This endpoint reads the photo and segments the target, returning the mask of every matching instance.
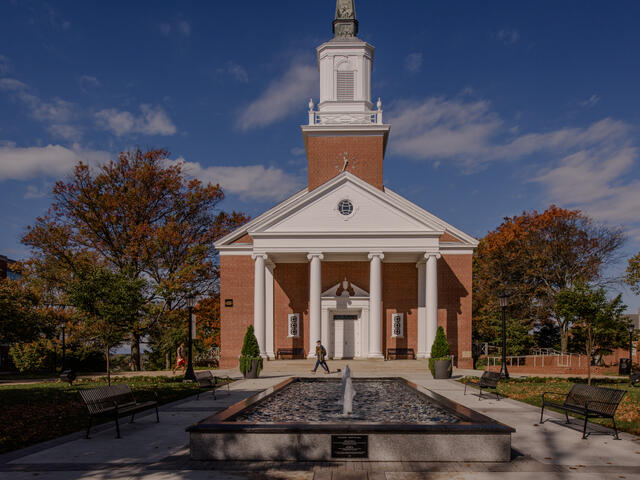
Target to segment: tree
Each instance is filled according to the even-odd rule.
[[[183,308],[188,294],[210,295],[216,291],[219,278],[217,252],[213,246],[214,240],[240,225],[248,219],[242,214],[221,212],[217,208],[224,195],[219,185],[206,184],[185,178],[182,163],[170,163],[168,151],[162,150],[138,151],[120,153],[118,159],[101,166],[95,172],[82,162],[77,165],[70,180],[57,182],[53,190],[54,202],[46,215],[37,219],[23,238],[23,243],[32,247],[34,254],[31,266],[38,274],[53,281],[57,278],[64,280],[56,288],[64,291],[77,275],[89,265],[102,265],[131,279],[144,279],[147,283],[144,293],[148,305],[147,314],[133,322],[129,331],[134,366],[139,369],[139,342],[141,337],[153,331],[158,322],[174,310]]]
[[[520,216],[507,217],[501,225],[482,239],[474,256],[473,296],[475,331],[490,335],[493,331],[489,324],[492,314],[498,311],[497,294],[507,289],[511,294],[510,300],[512,316],[521,322],[526,329],[540,328],[550,321],[560,329],[562,351],[566,352],[568,343],[569,321],[557,312],[555,298],[557,293],[571,287],[578,282],[597,282],[601,280],[603,266],[615,257],[624,241],[622,230],[595,224],[591,219],[577,210],[566,210],[553,205],[541,213],[536,211],[524,212]]]
[[[69,296],[71,303],[84,315],[82,328],[86,336],[98,342],[104,351],[107,365],[107,378],[110,386],[110,349],[124,341],[132,323],[136,321],[145,303],[143,292],[146,283],[141,279],[133,279],[121,273],[115,272],[103,267],[98,267],[81,273],[71,286]]]
[[[437,327],[436,335],[435,339],[431,349],[430,356],[428,364],[431,372],[435,378],[435,360],[440,359],[447,358],[450,354],[450,347],[447,340],[443,327]]]
[[[588,356],[588,383],[591,384],[591,365],[597,355],[608,353],[615,348],[624,346],[628,337],[627,324],[623,319],[623,313],[626,307],[622,302],[621,294],[612,300],[608,300],[605,291],[602,287],[595,289],[583,283],[577,283],[570,288],[560,291],[556,296],[556,304],[558,312],[570,323],[573,346]]]
[[[40,299],[37,293],[20,281],[5,279],[0,281],[0,338],[7,343],[25,343],[32,342],[43,336],[50,336],[54,333],[56,325],[55,319],[51,312],[40,308]]]
[[[254,360],[258,360],[258,373],[259,373],[263,365],[258,343],[257,339],[255,336],[253,325],[249,325],[246,332],[243,342],[243,346],[241,351],[241,355],[239,361],[239,368],[241,373],[245,374],[252,369],[252,364]]]
[[[639,253],[628,260],[628,265],[626,269],[626,274],[624,280],[630,287],[632,291],[636,294],[640,295],[640,253]]]

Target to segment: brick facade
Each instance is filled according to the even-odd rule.
[[[307,142],[308,172],[308,185],[310,191],[325,183],[340,173],[343,165],[343,157],[346,153],[348,158],[352,161],[347,170],[382,191],[383,187],[384,136],[381,135],[355,136],[310,136]]]
[[[438,324],[444,327],[458,366],[466,368],[471,367],[471,255],[444,255],[438,262],[438,279],[439,293]],[[221,367],[236,367],[246,327],[253,323],[253,289],[254,263],[251,256],[222,256],[221,261],[221,273],[224,280],[221,286],[222,312],[221,331],[222,354]],[[308,354],[309,338],[309,263],[278,263],[274,270],[274,352],[281,348],[303,348]],[[413,348],[417,353],[418,293],[418,271],[414,263],[383,263],[382,273],[383,323],[383,349],[399,347]],[[352,283],[369,292],[369,262],[322,262],[322,291],[327,290],[342,281],[345,277]],[[301,314],[300,336],[296,338],[287,338],[287,318],[292,312]],[[391,315],[395,313],[404,313],[404,338],[391,338]],[[224,305],[226,299],[233,299],[235,305],[231,308]]]

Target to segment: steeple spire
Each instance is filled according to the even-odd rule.
[[[356,19],[355,0],[337,0],[335,19],[333,22],[333,32],[336,37],[355,37],[358,32],[358,22]]]

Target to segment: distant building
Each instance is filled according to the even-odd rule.
[[[634,324],[635,328],[635,329],[640,330],[640,308],[638,308],[638,313],[636,314],[625,314],[624,317],[625,317]]]
[[[21,278],[21,274],[12,269],[12,265],[16,263],[16,261],[12,260],[5,256],[0,255],[0,279],[4,279],[9,278],[7,279],[17,280]]]

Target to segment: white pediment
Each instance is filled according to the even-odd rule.
[[[311,194],[304,202],[258,230],[269,233],[289,232],[293,233],[318,232],[426,232],[440,230],[439,225],[432,225],[408,211],[404,210],[392,201],[382,192],[361,181],[351,174],[315,195]],[[347,211],[352,213],[341,212],[339,206],[342,202],[347,202]]]
[[[364,290],[356,285],[349,282],[345,279],[345,281],[339,283],[322,293],[322,297],[336,297],[359,298],[369,298],[369,293]]]

